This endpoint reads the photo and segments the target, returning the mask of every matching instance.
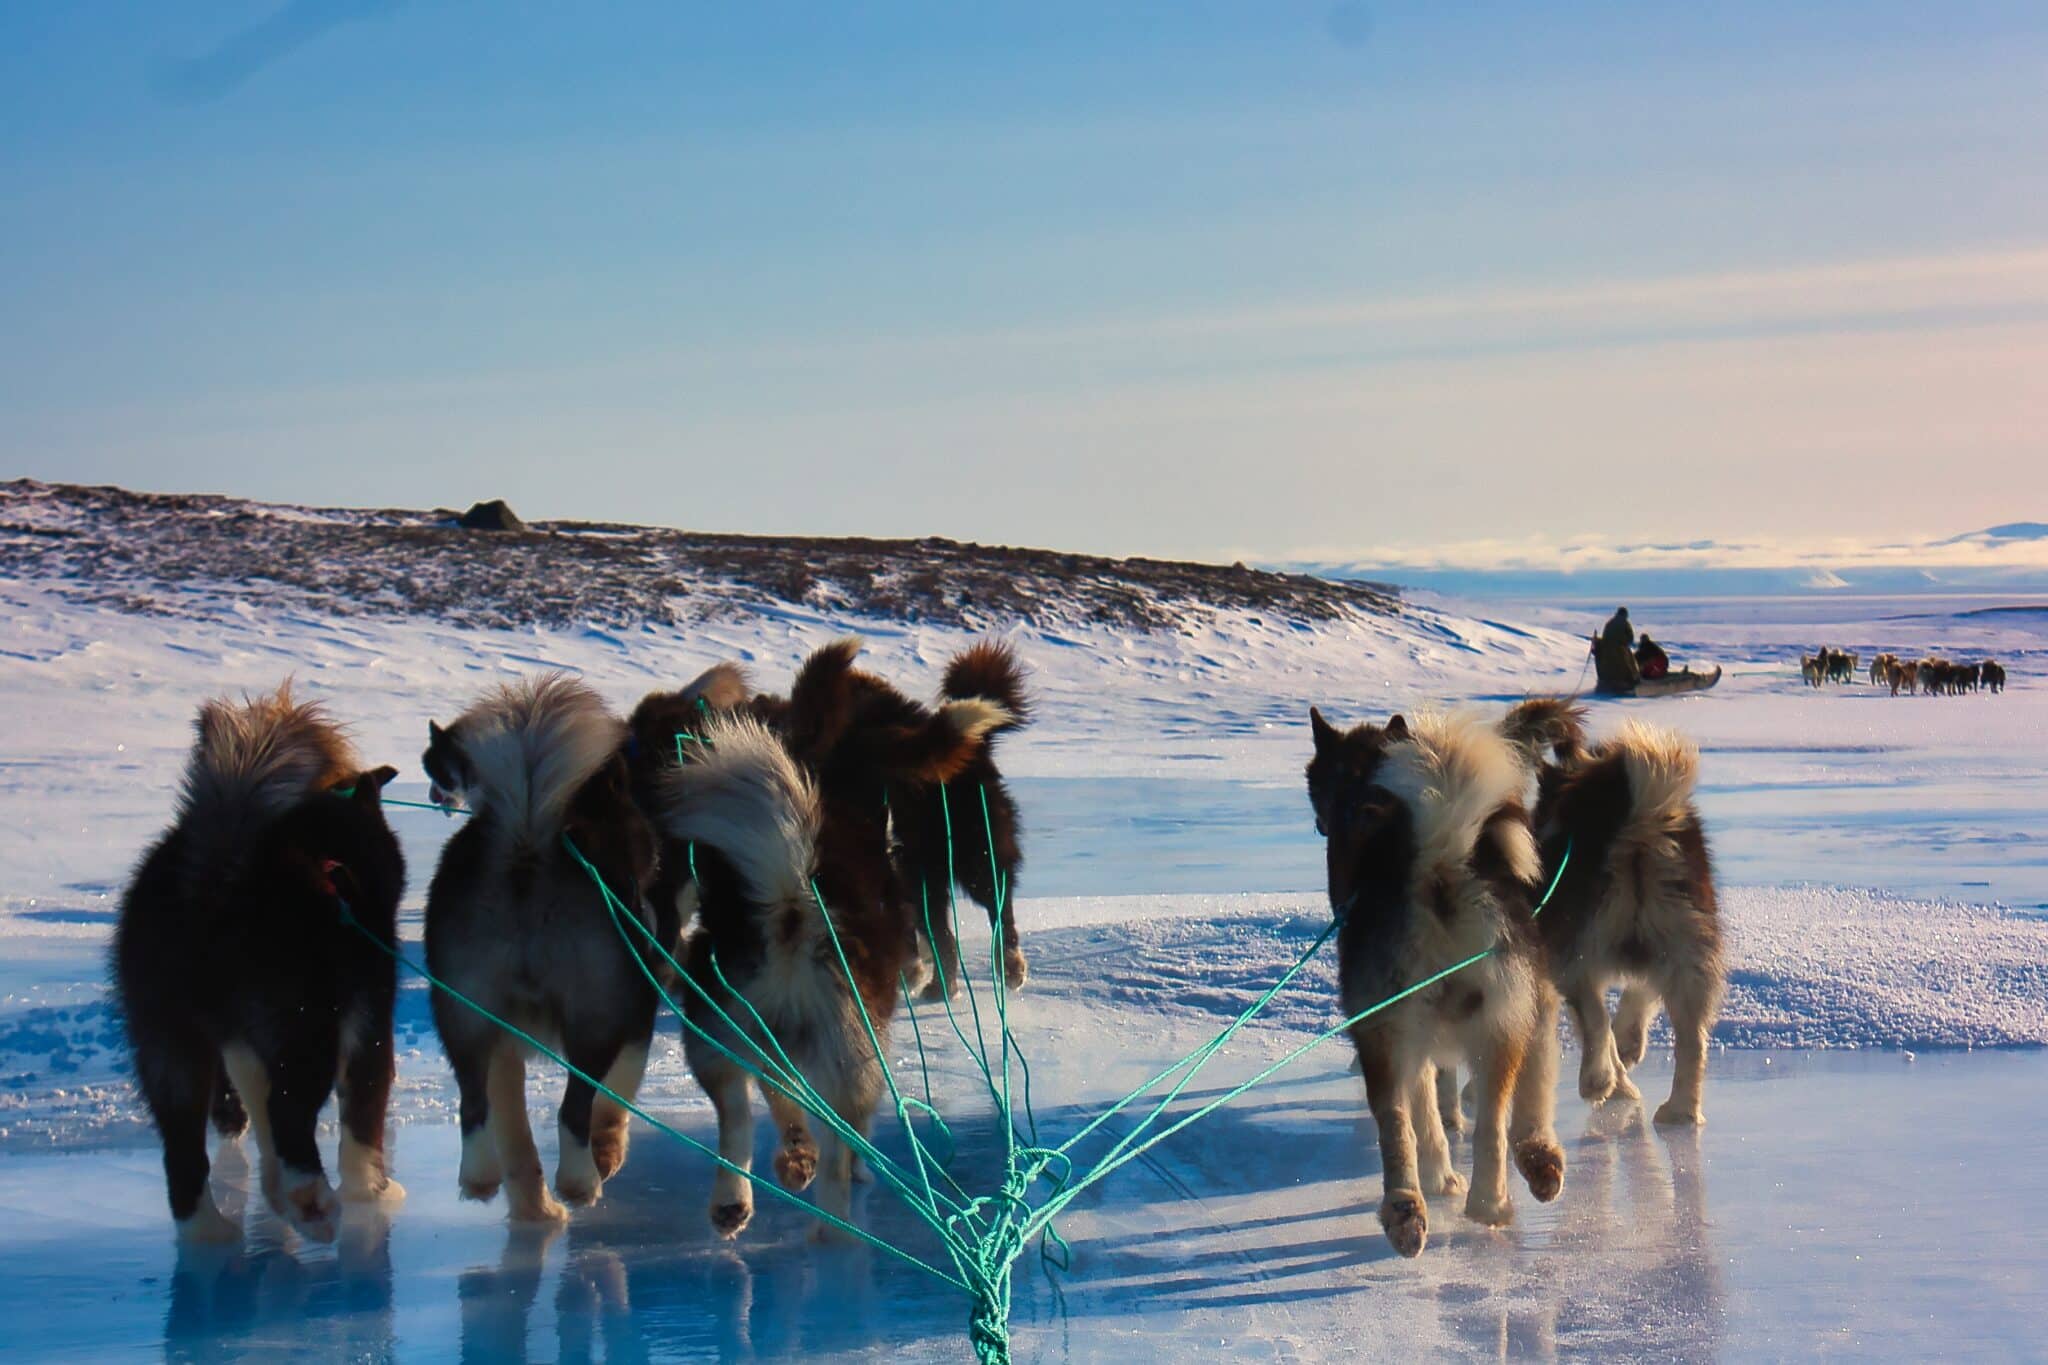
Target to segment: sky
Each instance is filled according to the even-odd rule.
[[[2048,514],[2048,5],[2028,3],[1404,4],[1358,1],[1134,4],[533,4],[499,0],[0,5],[0,474],[343,505],[457,506],[502,495],[524,515],[655,522],[711,530],[950,537],[1098,551],[1265,561],[1443,558],[1447,547],[1514,546],[1518,556],[1594,542],[1895,543]]]

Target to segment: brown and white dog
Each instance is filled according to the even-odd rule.
[[[916,953],[910,906],[892,854],[884,792],[891,784],[942,782],[957,775],[1011,715],[986,699],[955,701],[912,722],[875,698],[852,663],[857,641],[818,650],[799,674],[786,702],[774,702],[772,726],[748,710],[708,711],[685,744],[685,761],[667,770],[656,801],[662,834],[697,847],[698,923],[684,964],[696,989],[686,989],[685,1056],[719,1116],[719,1154],[743,1171],[752,1167],[754,1119],[748,1093],[751,1076],[727,1051],[762,1070],[763,1056],[788,1059],[846,1127],[865,1136],[887,1082],[875,1043],[885,1047],[904,976]],[[784,1186],[801,1190],[817,1180],[817,1207],[843,1220],[849,1217],[853,1151],[828,1128],[814,1137],[805,1110],[774,1084],[761,1087],[782,1136],[775,1169]],[[723,1167],[715,1179],[709,1216],[718,1234],[733,1238],[750,1222],[754,1201],[749,1179]]]
[[[615,925],[598,888],[565,846],[565,835],[648,933],[673,946],[678,929],[672,906],[649,905],[645,894],[656,869],[655,836],[632,799],[621,749],[624,727],[586,685],[558,672],[509,684],[490,692],[447,728],[432,724],[425,762],[437,800],[463,802],[474,815],[445,845],[425,906],[425,943],[428,968],[457,991],[560,1050],[571,1064],[631,1100],[641,1083],[659,1000],[625,941],[632,927]],[[437,990],[432,1000],[435,1023],[458,1083],[463,1144],[459,1179],[463,1197],[487,1201],[503,1184],[514,1221],[561,1221],[567,1213],[546,1188],[526,1109],[524,1048],[488,1021]],[[626,1158],[627,1114],[572,1075],[560,1106],[556,1194],[571,1204],[592,1203]]]
[[[1474,717],[1433,715],[1338,731],[1311,709],[1314,755],[1307,769],[1309,793],[1326,846],[1329,897],[1341,919],[1339,938],[1340,1007],[1351,1016],[1465,958],[1490,949],[1491,956],[1355,1025],[1351,1032],[1379,1135],[1385,1185],[1378,1219],[1398,1253],[1417,1256],[1427,1240],[1427,1197],[1466,1194],[1466,1216],[1495,1227],[1513,1220],[1506,1175],[1509,1149],[1535,1197],[1548,1201],[1561,1190],[1565,1162],[1553,1129],[1557,1000],[1542,969],[1541,945],[1529,916],[1539,891],[1540,860],[1521,796],[1528,779],[1516,753],[1493,727]],[[1455,1170],[1439,1114],[1436,1070],[1463,1062],[1472,1065],[1478,1098],[1470,1191]]]
[[[1534,820],[1546,874],[1557,882],[1538,920],[1550,976],[1570,1008],[1582,1045],[1580,1093],[1593,1102],[1637,1094],[1626,1073],[1644,1056],[1649,1025],[1660,1002],[1670,1011],[1678,1065],[1671,1095],[1654,1115],[1661,1124],[1700,1124],[1706,1045],[1723,992],[1725,976],[1714,878],[1704,827],[1693,799],[1698,773],[1697,747],[1673,733],[1630,721],[1614,738],[1587,745],[1578,726],[1584,712],[1548,699],[1513,707],[1501,728],[1524,743],[1537,768],[1538,796]],[[1624,988],[1611,1026],[1605,992],[1616,983]],[[1545,748],[1529,736],[1556,734],[1563,716],[1563,740]],[[1547,723],[1541,730],[1529,721],[1537,715]]]

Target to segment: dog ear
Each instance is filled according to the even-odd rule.
[[[1410,738],[1410,730],[1403,716],[1396,714],[1389,719],[1383,731],[1385,737],[1390,743]]]
[[[1320,754],[1333,747],[1341,737],[1340,733],[1325,720],[1318,708],[1312,705],[1310,711],[1310,719],[1315,751]]]
[[[398,775],[398,770],[390,765],[382,765],[358,774],[353,785],[353,799],[371,805],[379,804],[382,789]]]

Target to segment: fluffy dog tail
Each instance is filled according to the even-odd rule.
[[[577,791],[621,745],[625,728],[590,687],[564,673],[554,672],[500,686],[450,726],[471,771],[470,803],[478,815],[496,818],[518,847],[533,848],[554,840],[562,831],[566,810]]]
[[[1516,751],[1484,720],[1466,713],[1423,713],[1407,723],[1409,740],[1390,746],[1380,782],[1409,808],[1415,822],[1417,881],[1466,866],[1486,829],[1505,808],[1518,811],[1527,776]],[[1513,875],[1526,883],[1536,881],[1541,862],[1525,817],[1501,826],[1499,845]]]
[[[177,817],[192,842],[192,870],[199,875],[220,875],[265,826],[310,794],[327,786],[345,782],[361,767],[347,739],[318,703],[295,701],[289,679],[273,694],[245,697],[239,704],[220,697],[203,703],[196,719],[196,740],[182,781]]]
[[[1004,641],[986,640],[977,643],[950,661],[941,686],[941,698],[947,700],[988,699],[1008,713],[1009,720],[989,732],[990,737],[1026,726],[1031,719],[1031,703],[1025,688],[1022,666],[1011,646]]]
[[[1571,764],[1584,754],[1586,708],[1567,698],[1528,698],[1512,707],[1502,719],[1499,728],[1503,738],[1522,751],[1530,767],[1539,765],[1547,751],[1553,751],[1560,763]]]
[[[1641,845],[1662,844],[1694,817],[1692,802],[1698,779],[1699,754],[1696,743],[1674,732],[1631,720],[1608,747],[1621,756],[1628,778],[1630,804],[1616,841]]]
[[[691,761],[668,770],[661,783],[659,822],[664,833],[676,840],[701,842],[720,851],[732,864],[752,901],[763,908],[809,904],[823,814],[816,786],[774,732],[750,715],[715,715],[706,725],[704,741],[693,749]]]
[[[722,662],[712,666],[681,690],[680,697],[686,704],[714,711],[732,710],[744,705],[754,695],[751,682],[743,666],[733,662]]]

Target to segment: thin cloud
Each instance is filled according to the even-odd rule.
[[[402,0],[292,0],[278,11],[229,37],[203,56],[168,64],[153,82],[160,96],[175,103],[203,103],[224,97],[266,69],[336,28],[346,24],[389,14],[397,9]]]

